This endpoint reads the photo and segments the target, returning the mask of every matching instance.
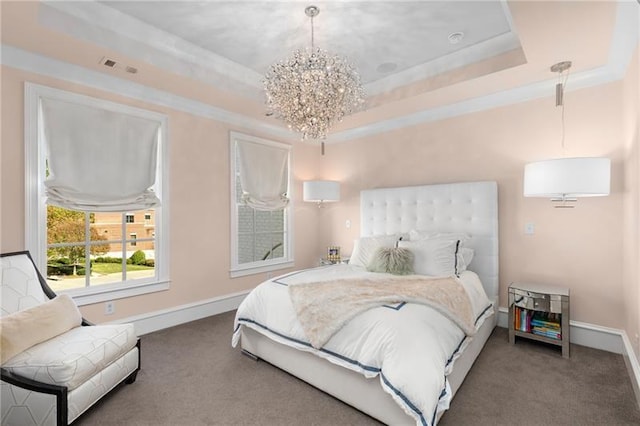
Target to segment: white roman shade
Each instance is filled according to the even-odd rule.
[[[60,100],[41,98],[42,130],[45,139],[48,173],[45,183],[47,203],[69,209],[96,212],[103,211],[118,212],[142,210],[158,206],[160,201],[152,189],[155,182],[157,170],[158,136],[160,122],[140,117]]]
[[[287,196],[288,182],[288,162],[289,150],[284,147],[256,143],[246,140],[236,139],[236,145],[238,152],[238,165],[242,190],[242,201],[256,210],[269,211],[283,210],[290,200]]]

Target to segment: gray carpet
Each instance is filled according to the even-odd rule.
[[[265,362],[255,362],[230,347],[234,311],[142,336],[142,368],[134,385],[121,386],[78,420],[77,425],[378,425],[378,422]],[[640,411],[635,403],[632,387],[621,356],[572,344],[570,360],[563,359],[556,348],[520,339],[515,346],[508,343],[506,329],[496,328],[454,400],[449,411],[441,418],[440,425],[640,425]]]

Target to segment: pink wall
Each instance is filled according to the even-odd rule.
[[[560,110],[555,108],[551,89],[549,97],[394,131],[343,144],[329,145],[322,165],[323,177],[342,181],[343,200],[324,211],[320,245],[339,244],[347,254],[359,232],[359,191],[368,188],[479,180],[497,180],[499,187],[500,252],[500,286],[501,306],[506,306],[507,288],[510,282],[528,280],[561,284],[571,288],[571,319],[620,329],[625,323],[622,283],[622,217],[624,145],[622,135],[622,82],[618,82],[568,93],[565,97],[566,151],[561,150]],[[575,209],[553,209],[548,199],[524,198],[522,194],[523,169],[527,162],[561,156],[609,156],[612,160],[612,196],[580,200]],[[535,235],[524,235],[525,223],[535,223]],[[344,225],[347,218],[354,224],[349,231]]]
[[[327,245],[340,244],[347,255],[359,231],[359,190],[367,188],[487,179],[498,181],[500,198],[501,304],[506,306],[506,286],[515,280],[535,280],[565,284],[572,288],[572,319],[626,330],[631,338],[640,330],[639,284],[640,276],[640,218],[640,143],[638,139],[638,54],[624,81],[566,93],[566,152],[560,150],[560,121],[551,94],[546,98],[408,128],[327,147],[327,156],[321,157],[317,145],[294,144],[294,201],[301,199],[301,181],[316,178],[336,179],[342,181],[342,201],[319,210],[312,204],[296,202],[294,208],[296,268],[312,266]],[[102,304],[82,308],[92,321],[101,322],[191,303],[252,288],[266,275],[229,279],[229,202],[228,133],[232,128],[222,123],[38,75],[2,67],[0,178],[0,249],[4,251],[24,249],[23,81],[29,81],[158,111],[170,115],[171,261],[172,286],[169,291],[120,300],[116,304],[116,315],[104,317]],[[204,102],[215,99],[218,106],[263,120],[263,106],[150,66],[139,58],[130,58],[45,28],[37,22],[37,2],[3,2],[2,7],[2,42],[104,73],[95,56],[113,56],[141,69],[141,73],[128,79]],[[574,210],[553,210],[546,199],[525,199],[522,195],[522,175],[525,162],[565,155],[570,156],[609,156],[613,159],[612,196],[582,200]],[[574,20],[576,4],[557,4],[565,12],[550,15],[535,2],[510,3],[518,28],[537,27],[550,19],[572,24],[603,25],[590,32],[597,39],[575,59],[598,66],[608,53],[609,40],[598,35],[609,32],[615,18],[614,7],[603,2],[580,12],[584,19]],[[347,128],[435,106],[446,93],[435,91],[410,98],[406,104],[388,104],[344,121]],[[508,76],[541,72],[533,67],[520,67],[508,75],[500,73],[485,77],[482,84],[464,82],[451,89],[463,98],[519,85]],[[546,30],[547,39],[522,39],[528,58],[538,64],[557,39]],[[205,226],[197,234],[186,224],[194,212],[210,212]],[[580,27],[568,33],[583,43],[585,33]],[[524,223],[535,223],[536,234],[524,235]],[[202,195],[194,196],[194,188],[204,189]],[[344,227],[347,219],[352,220],[351,230]],[[590,19],[586,12],[606,19]],[[193,267],[193,263],[209,265],[205,268]]]
[[[250,289],[266,278],[266,273],[230,280],[229,275],[230,256],[229,251],[230,226],[229,197],[229,131],[233,129],[222,123],[73,84],[7,67],[1,67],[2,96],[1,129],[1,195],[0,224],[1,250],[5,252],[25,249],[24,236],[25,222],[23,108],[23,85],[28,81],[160,112],[169,115],[170,165],[170,254],[171,286],[169,290],[116,301],[116,315],[104,316],[103,304],[90,305],[82,308],[83,313],[90,321],[103,322],[187,304]],[[307,170],[306,165],[312,165],[317,152],[315,147],[305,144],[296,144],[293,149],[295,252],[296,268],[311,267],[318,257],[315,244],[307,243],[318,239],[317,219],[319,214],[315,205],[296,201],[301,193],[301,181],[315,174],[315,170]],[[190,225],[194,219],[205,222],[202,226],[194,227]]]
[[[640,48],[636,50],[624,80],[624,110],[623,133],[625,145],[624,213],[623,230],[624,234],[623,269],[623,293],[626,315],[624,327],[638,357],[640,355],[640,342],[639,338],[640,330],[640,118]]]
[[[359,191],[366,188],[489,179],[498,181],[500,201],[501,305],[506,305],[506,288],[511,281],[532,280],[564,284],[572,289],[572,319],[617,328],[637,329],[638,317],[632,306],[625,306],[625,294],[637,298],[637,260],[623,260],[623,200],[629,197],[624,186],[625,139],[623,135],[623,90],[622,81],[569,93],[566,97],[566,156],[610,156],[613,160],[612,195],[604,198],[582,199],[573,210],[554,210],[545,199],[525,199],[522,195],[522,173],[525,162],[561,156],[559,111],[555,108],[551,97],[412,127],[342,144],[328,145],[326,156],[321,157],[317,146],[297,143],[294,147],[294,199],[301,199],[301,181],[314,178],[339,179],[342,183],[342,201],[319,210],[312,204],[296,202],[294,211],[296,268],[311,266],[329,244],[341,245],[345,254],[351,251],[353,239],[359,234]],[[229,210],[228,125],[49,78],[4,67],[2,71],[1,231],[2,251],[24,249],[23,81],[30,81],[163,112],[170,116],[171,259],[172,283],[170,291],[118,300],[116,316],[104,317],[102,304],[84,307],[83,312],[93,321],[100,322],[178,306],[249,289],[265,278],[265,274],[231,280],[228,275],[229,255]],[[194,211],[211,213],[202,233],[195,234],[185,221]],[[524,235],[524,224],[535,223],[536,233],[532,236]],[[194,196],[194,188],[208,188],[199,197]],[[347,218],[353,223],[351,229],[344,228]],[[625,85],[633,84],[633,78],[626,78]],[[623,263],[630,265],[626,270],[623,281]],[[637,162],[637,134],[634,144]],[[193,264],[207,264],[206,269]]]

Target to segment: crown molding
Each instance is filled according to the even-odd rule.
[[[424,123],[432,122],[498,107],[514,104],[550,96],[557,81],[553,78],[523,86],[439,107],[433,108],[394,118],[331,134],[327,139],[328,143],[342,142],[374,135]],[[640,6],[631,0],[619,0],[616,12],[616,22],[607,64],[600,67],[571,75],[571,85],[567,87],[567,92],[596,86],[623,79],[635,52],[636,47],[640,40]]]
[[[538,82],[443,106],[420,111],[400,117],[382,121],[335,133],[328,137],[327,143],[337,143],[370,136],[403,128],[460,116],[472,113],[533,100],[550,96],[557,81],[553,79]],[[607,67],[600,67],[595,69],[579,73],[572,74],[571,86],[567,87],[567,92],[608,83],[621,79]]]
[[[296,136],[286,128],[259,121],[231,111],[188,98],[92,70],[8,45],[2,44],[0,48],[0,64],[18,69],[101,90],[117,94],[131,98],[225,123],[235,128],[261,132],[267,135],[290,141],[296,140]]]
[[[233,112],[165,91],[129,81],[8,45],[1,44],[0,64],[30,72],[122,95],[128,97],[222,122],[239,129],[261,133],[287,141],[297,141],[299,137],[284,127],[267,123]],[[556,83],[554,78],[439,107],[433,108],[335,133],[326,138],[328,143],[344,142],[423,123],[430,122],[549,96],[550,90]],[[635,1],[618,1],[616,21],[608,63],[600,67],[574,74],[570,85],[566,90],[571,91],[604,84],[624,78],[627,69],[640,39],[640,8]]]
[[[256,72],[212,52],[97,1],[66,2],[62,1],[44,1],[38,11],[38,19],[41,24],[50,28],[93,43],[104,46],[134,58],[140,58],[153,65],[214,86],[222,86],[230,88],[235,92],[259,102],[262,85],[262,76]]]

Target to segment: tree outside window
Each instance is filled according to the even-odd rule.
[[[92,224],[95,219],[95,214],[70,210],[55,206],[47,205],[47,247],[48,269],[57,270],[64,269],[64,264],[72,269],[72,275],[78,275],[78,269],[85,266],[86,249],[84,244],[86,237],[86,216]],[[108,253],[110,246],[107,242],[102,244],[90,244],[89,249],[90,254],[94,256]],[[99,233],[94,227],[89,226],[90,238],[92,242],[106,241],[108,239]],[[75,243],[77,245],[65,245]],[[55,244],[66,244],[59,246]]]

